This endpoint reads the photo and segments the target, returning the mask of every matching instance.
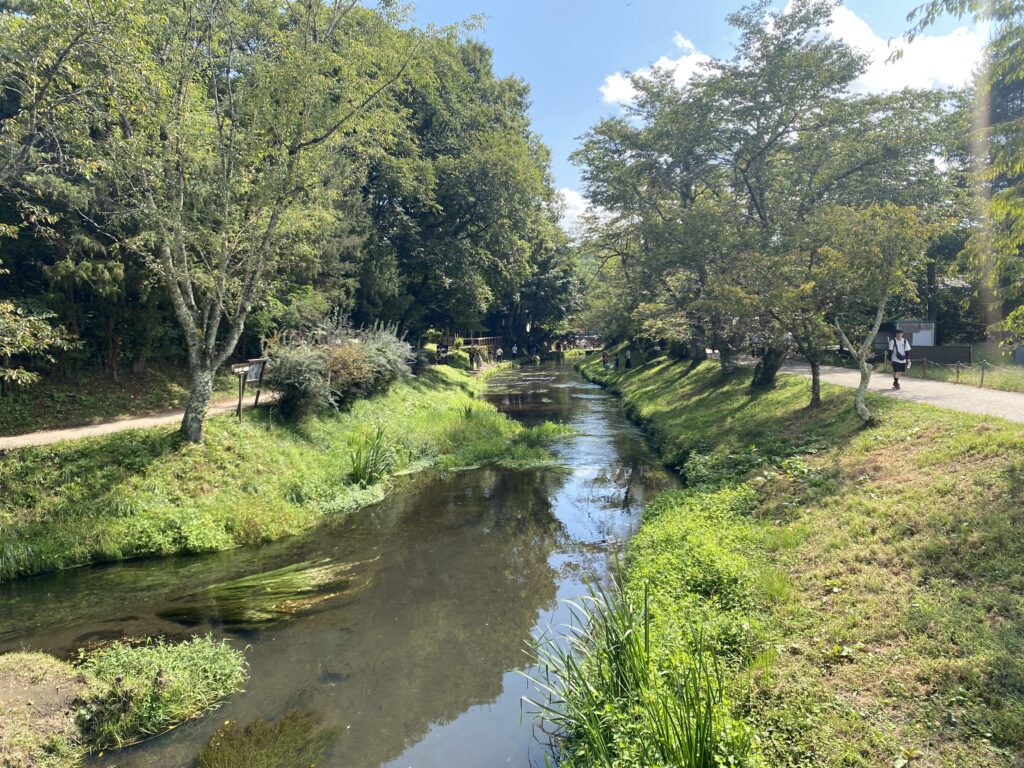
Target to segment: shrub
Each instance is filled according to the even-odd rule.
[[[80,652],[80,667],[97,680],[97,690],[83,702],[79,712],[82,728],[95,748],[120,747],[164,731],[181,722],[201,716],[215,708],[226,698],[240,689],[247,676],[244,656],[223,642],[215,642],[211,637],[196,637],[186,643],[172,644],[160,639],[136,647],[118,641],[88,656]]]
[[[307,412],[324,409],[331,404],[331,391],[327,374],[328,359],[327,348],[304,341],[296,341],[278,338],[268,343],[268,355],[270,359],[265,378],[265,386],[279,393],[278,408],[286,418],[295,418]]]
[[[327,347],[326,358],[326,372],[331,401],[337,406],[346,406],[373,389],[375,373],[367,358],[367,351],[360,345],[349,342]]]
[[[358,342],[365,353],[366,360],[374,374],[370,392],[383,391],[393,382],[410,373],[412,364],[415,358],[410,345],[397,335],[397,326],[377,324],[374,327],[357,331],[353,339]]]
[[[354,331],[345,319],[335,319],[332,323],[302,337],[287,336],[274,338],[268,342],[268,354],[271,359],[266,378],[266,386],[280,393],[279,409],[286,418],[295,418],[311,411],[321,410],[331,406],[348,406],[357,398],[382,392],[401,377],[410,373],[414,357],[410,345],[396,335],[396,326],[376,325],[372,328]]]

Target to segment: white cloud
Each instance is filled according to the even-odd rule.
[[[877,93],[898,90],[905,87],[924,88],[962,87],[969,82],[973,71],[981,60],[986,38],[983,30],[960,27],[945,35],[920,35],[911,44],[901,40],[890,43],[875,32],[867,22],[845,6],[837,6],[828,32],[871,56],[865,73],[852,84],[852,91]],[[672,72],[677,87],[687,83],[711,59],[678,31],[673,38],[674,45],[682,53],[678,57],[662,56],[651,67],[638,70],[633,74],[643,77],[655,70]],[[630,104],[636,96],[629,73],[616,72],[605,78],[600,90],[604,103],[622,105]],[[896,49],[903,49],[902,57],[890,63],[889,57]],[[784,11],[790,11],[791,0]]]
[[[648,76],[655,70],[672,73],[675,84],[680,87],[684,85],[700,70],[703,64],[711,60],[710,56],[699,51],[691,41],[678,32],[673,36],[673,44],[683,52],[679,57],[662,56],[651,67],[638,70],[633,74],[641,77]],[[626,105],[635,100],[636,92],[629,73],[617,72],[606,77],[600,89],[604,103]]]
[[[576,227],[580,218],[589,208],[589,202],[582,194],[575,190],[568,188],[562,188],[557,190],[565,205],[561,222],[561,226],[568,232],[572,232]]]
[[[985,43],[985,35],[983,31],[960,27],[945,35],[921,35],[910,44],[898,38],[891,43],[877,34],[866,21],[844,6],[837,6],[828,32],[870,56],[870,63],[862,76],[851,85],[853,91],[878,93],[898,90],[905,87],[920,88],[959,88],[969,83],[973,71],[981,59]],[[902,57],[894,61],[888,61],[893,52],[902,49]]]

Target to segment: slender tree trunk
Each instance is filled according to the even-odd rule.
[[[197,443],[202,441],[204,433],[204,423],[211,399],[213,387],[214,371],[212,365],[205,363],[193,367],[189,398],[180,428],[181,435],[190,442]]]
[[[736,370],[737,364],[735,357],[735,350],[726,342],[720,340],[716,345],[718,349],[719,353],[720,366],[723,373],[731,373]]]
[[[820,362],[815,359],[809,361],[811,369],[811,397],[809,407],[814,408],[819,406],[821,402]]]
[[[860,350],[858,350],[857,359],[860,371],[860,382],[855,394],[854,407],[857,414],[865,423],[871,421],[871,413],[865,403],[865,397],[870,381],[872,374],[872,369],[870,365],[867,361],[867,356]]]
[[[766,389],[774,385],[779,370],[787,358],[785,349],[769,345],[755,367],[751,387],[755,389]]]

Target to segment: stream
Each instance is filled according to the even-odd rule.
[[[522,696],[540,697],[522,673],[530,663],[524,649],[529,636],[565,624],[570,616],[564,602],[586,593],[586,580],[606,576],[615,556],[637,525],[642,506],[658,491],[675,484],[613,398],[563,364],[512,369],[490,378],[487,398],[511,417],[530,425],[549,420],[570,423],[576,433],[551,445],[559,466],[523,471],[484,468],[450,473],[427,473],[404,481],[384,502],[299,536],[265,546],[213,554],[82,568],[0,585],[0,650],[44,650],[68,659],[81,647],[113,638],[161,635],[177,640],[208,632],[246,650],[251,675],[244,689],[212,715],[125,750],[90,759],[89,766],[180,768],[195,765],[197,753],[224,722],[275,721],[296,710],[313,715],[326,751],[320,765],[350,768],[428,768],[544,765],[545,746]]]

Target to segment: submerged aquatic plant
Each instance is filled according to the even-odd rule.
[[[243,727],[230,721],[216,731],[198,755],[198,768],[310,768],[318,765],[330,743],[337,735],[336,731],[324,728],[314,714],[293,709],[277,722],[268,722],[257,718]]]
[[[617,768],[623,765],[669,765],[690,768],[713,768],[719,764],[748,765],[753,760],[754,742],[750,729],[730,716],[723,692],[723,678],[717,662],[698,639],[684,661],[665,664],[652,653],[649,601],[646,588],[642,610],[638,610],[622,596],[621,584],[617,578],[613,592],[592,584],[589,595],[571,605],[572,622],[567,637],[547,635],[536,638],[530,647],[541,670],[528,676],[546,697],[546,701],[527,700],[551,737],[556,763],[564,768]]]
[[[219,583],[180,598],[182,605],[161,613],[161,617],[186,624],[198,624],[213,613],[224,626],[237,630],[253,629],[313,612],[339,596],[354,594],[367,585],[367,577],[357,575],[353,572],[370,561],[338,563],[325,560],[317,562],[301,562],[270,571]]]

